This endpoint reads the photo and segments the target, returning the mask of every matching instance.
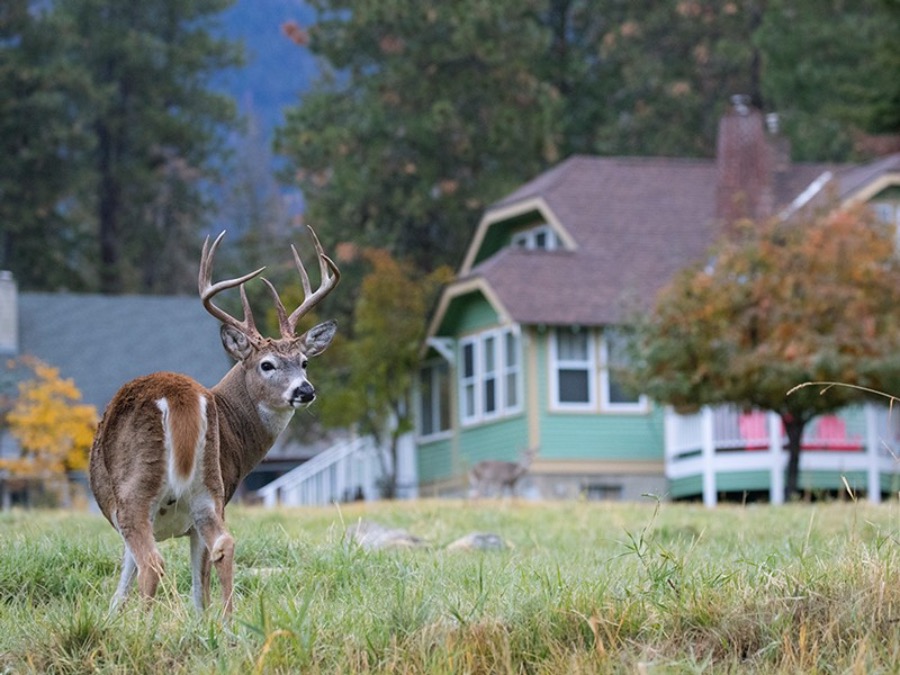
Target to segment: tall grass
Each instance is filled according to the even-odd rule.
[[[134,597],[114,616],[106,611],[118,577],[120,542],[104,520],[90,515],[15,512],[0,515],[0,672],[90,673],[542,673],[669,672],[764,673],[896,672],[900,661],[900,513],[896,502],[876,507],[860,503],[716,508],[666,504],[620,504],[421,501],[296,510],[231,509],[227,518],[237,540],[235,617],[222,622],[220,600],[202,616],[190,608],[190,577],[186,540],[167,541],[161,547],[169,567],[156,601],[148,606]],[[367,552],[343,541],[344,528],[361,517],[408,529],[431,543],[423,549]],[[445,544],[472,531],[494,531],[512,544],[505,552],[446,551]]]

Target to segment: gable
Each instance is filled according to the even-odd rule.
[[[517,233],[536,226],[545,225],[551,229],[561,243],[562,247],[570,250],[576,247],[575,240],[542,198],[532,198],[524,201],[489,210],[480,221],[461,268],[460,275],[465,275],[480,263],[488,259],[510,244],[512,237]]]

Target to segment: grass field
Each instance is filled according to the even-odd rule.
[[[649,501],[643,504],[419,501],[296,510],[230,509],[229,525],[237,540],[235,616],[223,624],[220,598],[201,616],[190,608],[187,540],[173,540],[161,545],[169,568],[156,602],[148,606],[132,597],[121,612],[109,617],[107,607],[117,580],[121,550],[117,534],[101,518],[84,514],[17,512],[0,514],[0,672],[71,673],[606,673],[896,673],[900,670],[900,509],[896,501],[877,507],[851,502],[813,505],[722,507],[715,510]],[[362,518],[409,530],[431,543],[423,549],[368,552],[342,541],[345,528]],[[495,532],[512,544],[505,552],[446,551],[446,543],[473,531]]]

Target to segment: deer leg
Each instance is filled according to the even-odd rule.
[[[209,605],[210,575],[210,568],[211,564],[209,552],[202,538],[196,528],[191,528],[190,536],[192,591],[193,602],[197,610],[203,610]]]
[[[124,551],[121,576],[115,593],[112,599],[110,610],[115,611],[123,604],[131,588],[137,572],[137,566],[135,560],[126,542],[124,547]]]
[[[205,545],[207,556],[216,570],[222,589],[225,610],[225,614],[230,614],[232,608],[234,540],[224,527],[224,521],[211,503],[207,507],[195,513],[194,517],[195,527]]]
[[[132,515],[132,511],[120,508],[118,515],[119,530],[126,543],[126,559],[123,565],[123,575],[120,584],[120,590],[128,572],[129,577],[134,574],[127,569],[128,557],[132,558],[137,571],[138,585],[140,593],[148,600],[155,595],[160,579],[164,572],[164,561],[156,546],[149,514],[141,513],[142,509],[133,509],[137,516]]]

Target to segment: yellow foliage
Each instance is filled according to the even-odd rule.
[[[0,469],[7,469],[11,475],[21,477],[47,477],[61,474],[68,470],[79,470],[87,468],[89,451],[97,423],[98,416],[95,406],[80,404],[81,394],[71,379],[61,378],[58,369],[30,357],[23,362],[35,373],[33,378],[20,383],[17,398],[7,417],[11,432],[21,445],[21,457],[13,459],[0,459]]]

